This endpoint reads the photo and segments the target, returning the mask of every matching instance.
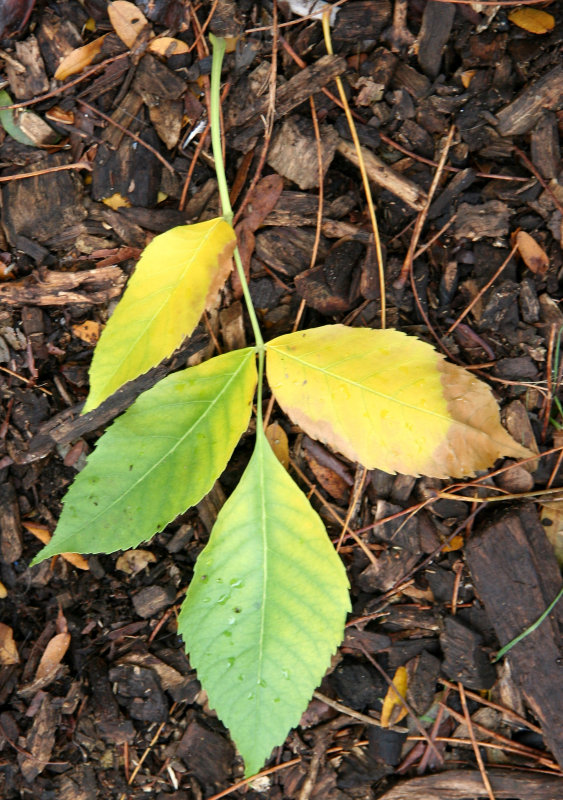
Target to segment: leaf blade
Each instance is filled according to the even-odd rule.
[[[90,371],[90,391],[83,412],[91,411],[125,383],[139,376],[169,356],[194,329],[206,307],[216,295],[231,269],[231,257],[236,241],[233,228],[220,217],[202,223],[174,228],[154,238],[144,251],[121,299],[103,332],[94,354]]]
[[[342,639],[345,616],[349,608],[348,583],[343,566],[329,540],[319,517],[275,457],[260,429],[254,453],[240,483],[218,515],[209,543],[200,556],[179,619],[179,630],[212,706],[229,729],[246,763],[246,774],[257,773],[274,746],[282,743],[291,727],[295,726],[329,664],[330,657]],[[318,623],[322,612],[323,624]]]
[[[225,467],[240,437],[248,425],[257,377],[254,350],[248,348],[220,356],[205,363],[171,375],[139,397],[129,410],[108,429],[64,499],[64,508],[55,534],[33,563],[62,552],[109,552],[136,546],[147,539],[204,496]]]
[[[272,391],[283,410],[309,435],[325,442],[351,459],[371,469],[376,467],[391,473],[422,474],[437,477],[462,477],[488,467],[501,455],[528,457],[531,453],[512,439],[500,425],[498,408],[489,387],[461,368],[449,363],[428,344],[397,331],[348,328],[340,324],[280,336],[267,344],[267,375]]]

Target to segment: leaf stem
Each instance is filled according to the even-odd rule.
[[[221,135],[220,92],[221,70],[226,44],[224,39],[210,34],[209,36],[213,49],[210,98],[211,139],[218,185],[224,221],[232,224],[233,216],[225,170],[222,148]],[[261,429],[263,425],[262,402],[262,390],[264,367],[265,346],[250,293],[239,250],[237,245],[234,251],[234,260],[241,284],[253,331],[258,355],[258,381],[256,410],[257,418],[257,428]]]
[[[213,49],[210,97],[210,108],[211,138],[217,179],[222,209],[222,215],[226,222],[232,224],[233,215],[226,178],[221,139],[220,96],[220,87],[222,63],[225,50],[225,39],[209,34]],[[263,371],[264,349],[264,342],[250,294],[239,250],[235,246],[234,257],[235,263],[240,280],[254,335],[259,358],[259,372],[261,377]],[[261,401],[261,381],[260,379],[258,400]],[[261,405],[259,401],[259,422],[262,418]]]

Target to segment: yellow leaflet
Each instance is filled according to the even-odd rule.
[[[501,454],[519,458],[530,456],[530,452],[515,442],[501,426],[498,408],[489,387],[462,368],[450,364],[428,344],[394,330],[357,329],[334,325],[281,336],[267,344],[267,376],[276,399],[285,412],[306,432],[368,468],[378,468],[388,472],[439,477],[461,477],[489,467]]]
[[[393,681],[394,687],[390,686],[384,699],[381,715],[381,723],[382,727],[388,727],[393,724],[396,724],[405,717],[408,712],[401,700],[406,698],[408,682],[408,677],[407,670],[404,666],[400,666],[396,671],[393,677]]]
[[[231,269],[231,258],[236,240],[233,228],[222,219],[217,218],[194,225],[178,227],[156,237],[144,251],[120,301],[102,334],[94,355],[90,371],[90,391],[83,413],[96,407],[125,383],[144,373],[172,354],[186,336],[191,334],[205,309],[215,298]]]

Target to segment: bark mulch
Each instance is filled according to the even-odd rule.
[[[16,103],[25,103],[29,147],[0,130],[0,615],[0,797],[68,800],[153,797],[162,800],[200,800],[230,789],[230,796],[295,800],[512,798],[550,800],[563,797],[562,604],[499,661],[493,655],[537,620],[561,589],[563,514],[551,496],[536,492],[563,486],[561,381],[563,184],[560,138],[563,125],[562,5],[546,3],[555,27],[541,36],[515,25],[506,7],[413,0],[348,0],[332,17],[333,56],[326,55],[320,22],[301,18],[295,3],[137,1],[154,32],[186,42],[189,51],[166,57],[149,50],[147,36],[128,49],[113,32],[103,0],[10,0],[0,6],[2,84]],[[469,485],[362,470],[291,426],[275,408],[272,417],[289,435],[292,470],[337,539],[348,517],[350,530],[341,551],[351,581],[353,606],[344,643],[300,724],[266,766],[273,769],[247,785],[229,736],[208,705],[176,631],[176,613],[219,508],[234,486],[248,455],[244,440],[211,495],[152,539],[133,563],[116,553],[72,563],[62,557],[29,569],[41,536],[55,529],[63,495],[108,422],[166,373],[252,341],[237,282],[231,278],[216,306],[173,358],[119,392],[104,408],[81,417],[93,347],[144,247],[157,232],[217,215],[219,201],[206,125],[210,59],[202,28],[238,38],[223,73],[226,158],[239,239],[261,325],[268,336],[332,322],[379,327],[380,289],[372,233],[354,147],[334,80],[341,76],[353,112],[375,200],[386,265],[387,324],[428,340],[491,383],[510,433],[539,453],[533,464],[504,461]],[[409,715],[389,729],[376,724],[389,681],[399,666],[407,666]],[[83,73],[60,82],[53,76],[64,55],[105,33],[101,52]],[[524,259],[514,248],[518,231],[534,236],[540,256]],[[458,499],[476,493],[509,495],[502,503],[478,504]],[[443,170],[437,165],[451,131]]]

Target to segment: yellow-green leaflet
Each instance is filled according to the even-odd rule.
[[[210,705],[228,728],[245,762],[246,775],[257,773],[273,748],[283,742],[291,727],[296,726],[343,636],[345,617],[350,607],[347,577],[342,563],[329,540],[320,517],[278,461],[259,426],[255,451],[241,480],[219,514],[206,549],[201,553],[179,618],[179,633],[183,636],[190,659],[208,695]]]
[[[285,412],[306,432],[368,468],[378,468],[388,472],[441,477],[462,477],[491,466],[501,455],[524,459],[532,454],[512,439],[500,424],[499,410],[489,387],[467,371],[448,362],[429,344],[395,330],[372,330],[333,325],[285,335],[270,341],[267,346],[267,377],[276,399]]]
[[[189,226],[180,226],[155,237],[144,251],[121,299],[109,321],[95,350],[90,371],[90,392],[82,413],[91,411],[124,384],[149,370],[171,354],[195,328],[204,310],[215,298],[231,269],[231,258],[236,242],[235,234],[231,226],[222,219],[218,218]]]

